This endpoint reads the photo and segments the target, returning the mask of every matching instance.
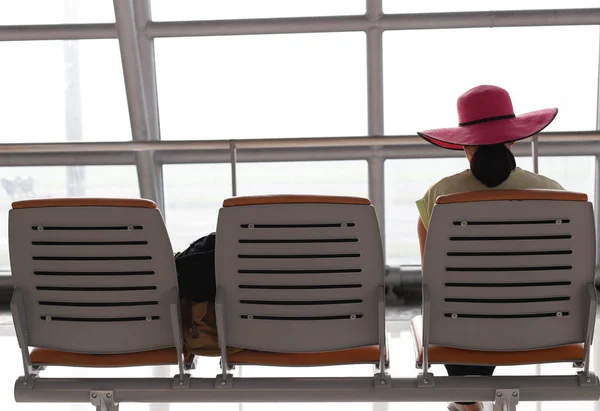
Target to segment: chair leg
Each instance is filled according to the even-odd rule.
[[[96,411],[119,411],[119,404],[109,404],[102,400],[100,404],[96,406]]]
[[[493,411],[516,411],[516,408],[519,401],[519,390],[496,390],[496,398],[494,404]]]
[[[113,391],[94,391],[90,393],[90,398],[92,405],[96,406],[96,411],[119,411],[119,404],[114,400]]]

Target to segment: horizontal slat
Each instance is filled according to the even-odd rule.
[[[498,254],[496,255],[461,255],[449,256],[445,258],[444,263],[445,267],[504,267],[502,266],[517,267],[548,266],[572,266],[576,264],[577,260],[577,254],[562,254],[540,255],[508,255]],[[469,254],[478,252],[464,251]],[[489,251],[484,252],[489,254]]]
[[[361,284],[363,284],[362,271],[358,270],[355,272],[346,272],[342,273],[336,272],[327,274],[322,272],[315,274],[285,274],[279,275],[271,273],[263,274],[239,274],[237,278],[237,285],[259,285],[290,286],[307,286]],[[240,291],[246,292],[247,290],[240,289]]]
[[[362,314],[356,314],[353,319],[350,315],[324,316],[296,316],[294,317],[290,316],[286,317],[280,316],[254,316],[251,318],[246,315],[242,315],[241,318],[249,320],[264,320],[287,321],[320,321],[329,320],[327,321],[336,320],[347,320],[358,319],[362,318]]]
[[[140,225],[99,225],[95,226],[77,225],[49,225],[47,226],[42,224],[35,226],[31,226],[31,229],[35,231],[126,231],[143,230],[144,227]]]
[[[373,290],[368,290],[361,287],[359,288],[337,288],[297,289],[240,289],[237,295],[239,300],[283,300],[281,301],[294,300],[349,300],[367,298],[373,295]]]
[[[39,291],[74,292],[108,292],[113,293],[113,292],[136,291],[152,291],[158,288],[155,286],[122,286],[110,287],[112,286],[104,287],[85,287],[63,286],[38,286],[35,288]]]
[[[78,242],[103,242],[126,241],[147,241],[152,244],[153,239],[150,235],[152,230],[141,230],[129,231],[125,230],[117,231],[39,231],[35,230],[26,233],[28,241],[35,241]]]
[[[104,301],[98,302],[84,301],[86,302],[62,301],[45,301],[45,300],[38,303],[41,306],[66,307],[126,307],[147,306],[151,306],[158,305],[158,301],[114,301],[108,302]]]
[[[561,255],[570,255],[574,252],[571,250],[533,250],[531,251],[474,251],[452,252],[448,252],[446,256],[455,257],[475,257],[498,256],[538,256]]]
[[[507,299],[516,298],[520,299],[541,298],[556,298],[565,296],[570,297],[576,300],[580,299],[583,290],[572,286],[564,286],[528,287],[480,287],[476,288],[468,287],[445,287],[443,295],[440,300],[449,298],[456,299],[470,298],[481,299]]]
[[[570,312],[560,311],[561,316],[558,316],[556,312],[535,313],[525,314],[465,314],[457,313],[457,318],[467,318],[490,319],[516,319],[535,318],[554,317],[559,318],[563,316],[568,316]],[[444,317],[452,317],[453,313],[446,313]]]
[[[71,287],[77,289],[82,288],[87,291],[68,291],[64,289],[68,287],[56,287],[60,290],[43,289],[35,291],[35,301],[65,301],[90,303],[99,302],[97,303],[136,301],[160,301],[164,296],[164,291],[159,289],[129,290],[125,290],[117,291],[118,287],[105,287],[107,291],[102,291],[98,289],[100,287]]]
[[[367,245],[360,242],[343,242],[325,243],[317,242],[295,243],[290,242],[288,243],[237,243],[234,249],[230,249],[230,252],[236,254],[272,254],[276,255],[281,254],[329,254],[352,253],[362,253]]]
[[[280,316],[321,316],[361,314],[370,309],[366,303],[353,303],[329,305],[265,305],[243,304],[237,302],[229,307],[230,312],[235,315]]]
[[[317,275],[322,274],[341,274],[358,273],[363,271],[360,269],[349,268],[339,269],[262,269],[259,268],[255,269],[239,269],[237,274],[273,274],[277,275],[292,274],[313,274]]]
[[[86,323],[95,322],[93,323],[119,322],[148,321],[147,317],[94,317],[96,318],[88,317],[60,316],[57,316],[55,317],[51,317],[51,321],[68,322],[82,322]],[[154,320],[158,320],[161,318],[158,316],[152,316],[151,319]],[[47,321],[46,317],[42,316],[41,319]]]
[[[558,297],[541,297],[519,298],[463,298],[449,297],[445,298],[445,302],[456,303],[477,303],[500,304],[510,304],[546,302],[567,301],[571,298],[567,296],[560,296]]]
[[[282,229],[291,229],[289,228],[297,229],[330,228],[343,228],[354,227],[357,225],[353,222],[339,221],[341,222],[306,223],[259,223],[261,222],[253,223],[241,224],[239,228],[252,229],[267,229],[271,230]]]
[[[339,227],[332,228],[328,227],[300,228],[272,229],[254,229],[242,228],[237,226],[232,234],[237,239],[236,242],[240,239],[249,240],[278,240],[282,239],[285,240],[289,239],[300,240],[326,239],[335,238],[359,238],[360,242],[361,228],[356,226],[343,228]]]
[[[278,244],[320,244],[343,243],[355,243],[360,240],[357,238],[329,238],[317,239],[319,238],[311,239],[297,239],[289,238],[285,239],[240,239],[237,241],[241,244],[267,244],[271,245]]]
[[[32,259],[36,261],[137,261],[150,260],[153,258],[148,255],[119,256],[118,256],[45,256],[33,256]]]
[[[572,265],[560,265],[552,266],[514,266],[492,267],[446,267],[446,272],[509,272],[538,271],[563,271],[572,269]]]
[[[551,235],[520,235],[494,236],[490,235],[474,236],[458,235],[450,236],[448,240],[452,241],[513,241],[546,241],[550,242],[554,240],[571,239],[573,235],[569,234],[555,234]]]
[[[130,261],[32,261],[32,270],[38,272],[114,272],[147,272],[154,271],[157,265],[155,260],[132,260]]]
[[[116,306],[94,307],[83,307],[79,306],[75,307],[67,306],[44,306],[36,305],[35,309],[39,315],[55,317],[106,317],[142,317],[160,315],[164,312],[164,308],[160,305],[142,306]]]
[[[42,276],[69,277],[105,277],[107,276],[112,277],[135,276],[148,276],[155,275],[155,272],[150,270],[144,271],[96,271],[92,270],[84,271],[76,271],[56,270],[52,271],[36,270],[33,275]]]
[[[331,259],[342,258],[360,258],[360,253],[329,253],[327,254],[238,254],[238,259],[326,259],[333,258]]]
[[[526,220],[483,220],[475,221],[471,220],[455,221],[454,220],[453,225],[458,226],[464,226],[468,225],[475,226],[487,226],[510,225],[542,225],[553,224],[557,225],[570,223],[570,219],[566,219],[558,217],[560,218],[550,219]]]
[[[315,259],[296,259],[290,260],[280,259],[240,259],[235,262],[238,270],[352,270],[360,269],[363,264],[363,260],[355,257],[350,258],[345,257],[343,258]]]
[[[344,289],[350,289],[361,288],[363,284],[333,284],[311,285],[270,285],[260,284],[254,285],[242,284],[237,287],[241,289],[252,290],[321,290]]]
[[[488,281],[493,283],[502,282],[525,282],[548,281],[569,281],[572,274],[572,270],[567,270],[565,271],[545,271],[541,272],[537,271],[530,271],[520,272],[514,271],[504,272],[500,275],[496,273],[487,272],[483,272],[479,274],[475,274],[472,272],[443,272],[443,282],[469,282],[478,281],[483,282]],[[448,291],[446,286],[444,292]]]
[[[362,299],[331,300],[264,300],[256,300],[245,299],[238,301],[242,304],[255,305],[282,305],[295,306],[318,305],[328,305],[351,304],[357,304],[362,303]]]
[[[573,299],[564,301],[536,302],[513,304],[499,303],[495,304],[483,302],[462,303],[446,302],[444,298],[431,300],[431,304],[438,305],[434,311],[438,313],[451,313],[481,315],[516,315],[551,312],[554,313],[565,311],[575,311],[579,312],[579,302]],[[504,296],[506,299],[511,297]]]
[[[516,250],[525,251],[571,250],[577,254],[577,240],[572,239],[567,239],[546,241],[520,241],[516,242],[510,241],[451,241],[447,239],[443,242],[444,256],[448,252],[488,252],[492,251],[503,252],[512,252]]]
[[[142,240],[144,241],[32,241],[32,245],[37,246],[116,246],[139,245],[147,245],[149,241]]]
[[[571,281],[538,281],[536,282],[468,282],[449,282],[445,283],[445,286],[448,287],[491,288],[501,288],[524,287],[547,287],[566,286],[571,285]]]

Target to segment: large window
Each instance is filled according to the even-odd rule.
[[[111,1],[107,0],[87,1],[89,0],[0,0],[0,26],[7,25],[55,24],[68,23],[78,24],[85,23],[108,23],[115,22],[115,16],[113,6]]]
[[[559,0],[489,0],[485,1],[475,0],[456,0],[451,2],[444,0],[424,0],[416,1],[392,0],[383,0],[384,13],[428,13],[451,12],[487,11],[510,10],[551,9],[591,8],[599,6],[595,0],[571,0],[567,1]]]
[[[298,17],[340,15],[362,14],[365,10],[365,0],[311,0],[293,1],[267,0],[221,0],[217,2],[209,0],[152,0],[153,19],[158,20],[209,20],[290,17]]]
[[[0,53],[2,60],[0,71],[0,110],[2,121],[0,128],[0,143],[21,143],[131,140],[131,133],[118,42],[114,40],[81,40],[77,41],[12,42],[0,42]]]
[[[599,32],[597,26],[494,28],[408,31],[392,31],[384,33],[384,65],[386,134],[414,134],[418,131],[440,127],[451,127],[457,125],[456,100],[458,96],[474,86],[488,84],[501,86],[510,92],[516,114],[548,107],[559,107],[559,114],[546,131],[595,130],[598,74]]]
[[[175,140],[345,136],[365,135],[367,130],[366,75],[365,33],[335,33],[331,34],[309,34],[160,39],[156,40],[156,58],[162,138]]]

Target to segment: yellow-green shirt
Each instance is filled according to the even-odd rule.
[[[438,196],[442,195],[455,193],[494,189],[543,189],[564,190],[564,188],[557,182],[544,176],[526,171],[517,166],[507,179],[501,184],[492,188],[486,186],[473,176],[469,169],[455,175],[444,178],[430,187],[422,198],[416,202],[420,217],[426,229],[428,229],[434,204]]]

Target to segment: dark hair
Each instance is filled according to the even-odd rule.
[[[471,171],[478,180],[488,187],[496,187],[505,181],[516,166],[516,161],[511,151],[503,144],[490,145],[480,146],[476,151],[471,159],[470,166]]]

